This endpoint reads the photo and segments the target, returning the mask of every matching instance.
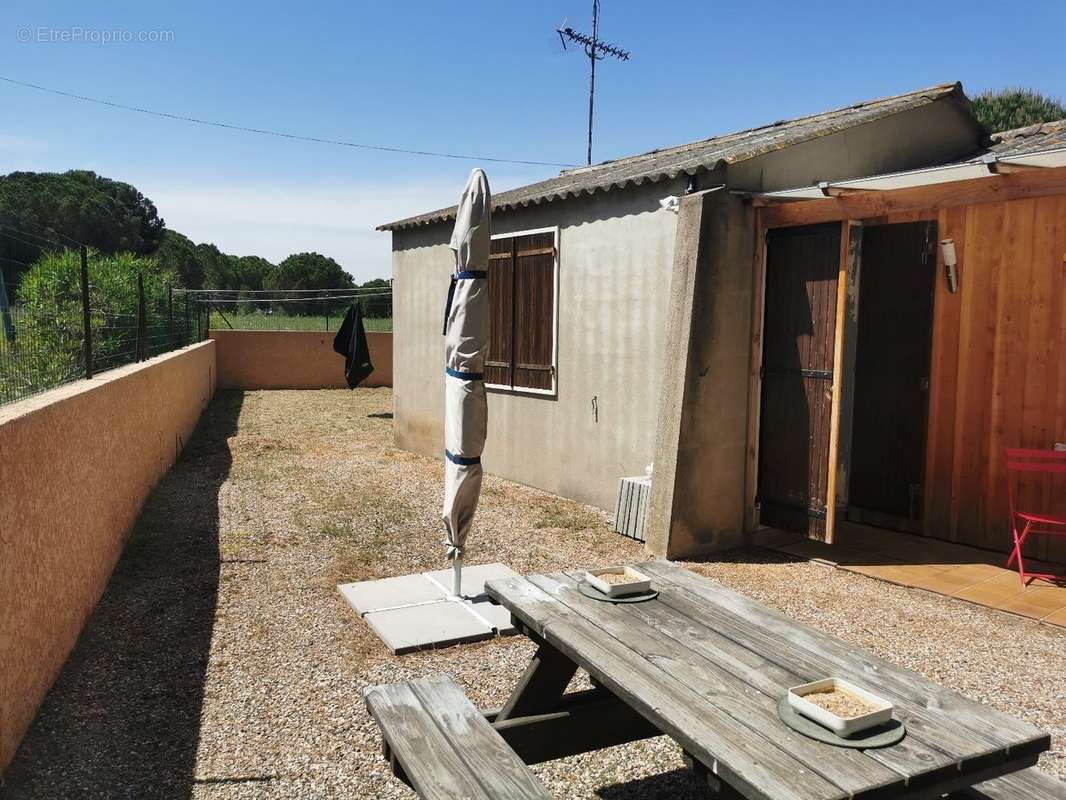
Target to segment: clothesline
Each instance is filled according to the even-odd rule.
[[[173,291],[189,294],[241,293],[239,294],[264,294],[277,293],[292,294],[334,292],[339,292],[347,294],[352,293],[381,292],[391,292],[391,287],[377,286],[375,287],[362,287],[322,289],[262,289],[258,290],[246,289],[177,289]]]
[[[281,297],[259,298],[195,298],[194,302],[209,304],[246,304],[284,302],[288,303],[309,302],[320,302],[330,300],[347,300],[380,297],[391,297],[391,292],[380,292],[375,294],[343,295],[312,297]]]

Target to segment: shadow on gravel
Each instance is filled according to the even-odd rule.
[[[688,769],[678,769],[669,772],[605,787],[598,790],[597,795],[602,800],[707,800],[715,796],[705,783],[698,781]]]
[[[243,398],[242,392],[219,392],[203,415],[198,428],[181,457],[151,493],[106,590],[17,753],[0,794],[6,800],[33,798],[184,798],[191,796],[207,665],[219,583],[219,491],[230,470],[231,456],[226,439],[235,433]]]

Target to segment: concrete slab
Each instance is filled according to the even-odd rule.
[[[344,584],[338,586],[339,590],[355,611],[361,615],[374,611],[408,605],[443,600],[447,594],[435,583],[418,574]]]
[[[467,605],[478,615],[490,623],[496,632],[501,636],[517,634],[517,629],[512,625],[510,612],[502,606],[493,603],[487,597],[474,602],[468,602]]]
[[[486,581],[501,578],[518,577],[516,573],[504,564],[498,563],[480,565],[464,566],[462,573],[462,579],[461,590],[464,597],[471,598],[484,594]],[[453,576],[451,568],[424,573],[427,577],[431,578],[445,588],[445,591],[451,591]]]
[[[511,624],[509,612],[491,602],[484,593],[485,581],[516,576],[514,571],[500,563],[464,567],[462,589],[465,602],[448,599],[452,578],[451,569],[339,585],[338,589],[354,610],[362,616],[394,654],[491,638],[497,635],[511,635],[517,632]]]
[[[397,655],[421,649],[440,647],[492,638],[496,635],[495,631],[466,610],[464,603],[445,600],[424,605],[403,607],[366,613],[364,618],[392,652]]]

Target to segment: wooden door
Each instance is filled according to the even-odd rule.
[[[860,268],[851,458],[848,497],[848,519],[904,530],[920,531],[923,508],[923,483],[925,459],[937,232],[935,222],[864,226]]]
[[[838,279],[841,243],[841,223],[771,230],[767,235],[758,488],[761,524],[824,538],[826,530],[829,449]]]

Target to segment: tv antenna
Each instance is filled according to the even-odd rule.
[[[591,36],[575,31],[565,23],[557,30],[565,50],[568,41],[582,45],[586,54],[590,61],[590,81],[589,104],[587,162],[590,166],[592,162],[592,145],[596,62],[610,56],[626,62],[630,56],[629,52],[618,47],[599,40],[598,35],[599,0],[592,0],[592,32]]]

